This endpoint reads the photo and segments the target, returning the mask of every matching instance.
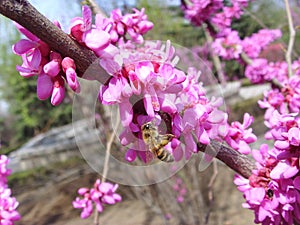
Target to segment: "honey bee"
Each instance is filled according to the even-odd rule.
[[[143,140],[145,143],[149,148],[150,152],[156,156],[159,160],[166,162],[172,162],[175,160],[174,159],[171,153],[165,149],[164,148],[172,139],[175,136],[171,134],[160,135],[158,132],[158,128],[151,122],[150,122],[143,124],[141,128],[142,132],[142,136]]]

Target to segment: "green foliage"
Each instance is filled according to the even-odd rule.
[[[57,126],[65,124],[71,121],[71,104],[63,104],[58,107],[53,107],[48,100],[44,101],[39,100],[36,95],[36,77],[32,77],[27,79],[21,77],[15,69],[16,65],[21,65],[21,57],[14,55],[11,50],[11,46],[21,38],[17,30],[13,27],[11,22],[2,18],[0,18],[3,21],[0,26],[0,30],[5,29],[7,34],[4,41],[0,45],[0,73],[1,99],[6,101],[9,105],[9,113],[6,117],[13,117],[10,129],[13,129],[13,135],[6,140],[9,144],[10,148],[17,146],[38,133],[46,131],[52,126]],[[2,126],[2,132],[6,132],[4,128]]]
[[[139,0],[136,8],[145,8],[148,19],[154,23],[154,28],[146,35],[146,39],[151,40],[161,40],[165,41],[170,40],[174,43],[179,44],[185,47],[191,47],[203,42],[201,40],[204,36],[202,29],[193,27],[185,20],[182,12],[179,6],[167,6],[166,1],[152,0]]]

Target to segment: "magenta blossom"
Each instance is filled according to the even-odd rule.
[[[293,224],[294,220],[300,222],[300,212],[299,201],[300,194],[298,181],[298,177],[294,176],[299,172],[299,168],[292,165],[287,161],[279,161],[276,156],[277,152],[275,149],[268,150],[268,145],[262,145],[259,151],[253,149],[253,156],[257,163],[256,164],[257,168],[250,177],[249,180],[236,175],[234,181],[240,191],[244,193],[246,201],[243,205],[243,207],[254,210],[255,216],[255,223],[270,224]]]
[[[37,75],[37,95],[40,100],[45,100],[51,96],[51,104],[56,106],[60,104],[63,100],[65,95],[65,80],[71,89],[77,92],[80,90],[79,84],[77,80],[76,71],[75,72],[76,67],[73,60],[68,57],[63,60],[60,54],[51,50],[48,45],[41,41],[39,39],[24,28],[17,24],[16,25],[20,32],[30,39],[29,40],[23,39],[14,45],[13,48],[14,53],[22,56],[23,62],[22,66],[17,66],[17,69],[23,77],[29,77]],[[55,22],[56,26],[60,27],[59,23]]]
[[[256,33],[251,35],[253,36],[247,37],[242,41],[243,50],[247,55],[249,57],[254,59],[259,57],[259,55],[264,48],[272,42],[277,39],[281,38],[282,35],[280,30],[276,29],[277,30],[263,29]]]
[[[149,21],[148,21],[146,13],[145,15],[145,10],[143,7],[140,12],[138,9],[133,9],[134,13],[130,14],[122,15],[122,14],[121,10],[117,9],[112,11],[109,20],[113,24],[112,28],[109,33],[110,33],[111,37],[113,43],[116,43],[120,40],[118,39],[125,38],[126,40],[126,36],[129,36],[131,40],[137,43],[142,43],[144,39],[142,35],[146,33],[153,28],[153,23]]]
[[[227,60],[234,59],[238,59],[243,50],[242,48],[241,41],[238,35],[238,32],[233,30],[227,29],[226,32],[223,32],[223,35],[216,38],[212,45],[212,47],[215,53],[223,58]]]
[[[215,13],[220,9],[223,7],[223,0],[192,0],[187,2],[183,1],[182,2],[182,6],[181,6],[184,12],[185,18],[189,20],[192,24],[196,26],[200,26],[202,24],[207,20]]]
[[[196,143],[208,144],[211,138],[216,139],[222,139],[226,133],[227,114],[217,109],[222,104],[222,100],[218,99],[209,100],[205,94],[204,88],[199,84],[200,72],[190,67],[187,75],[175,67],[177,61],[173,60],[175,49],[168,41],[163,47],[160,43],[148,42],[141,48],[135,47],[135,52],[132,45],[129,49],[125,47],[118,53],[114,57],[117,61],[110,59],[101,59],[100,64],[111,76],[109,82],[101,87],[99,95],[100,101],[104,104],[119,104],[121,119],[124,129],[120,137],[122,145],[130,146],[125,158],[130,161],[135,160],[137,155],[146,162],[153,158],[148,155],[150,151],[143,151],[146,147],[141,137],[141,126],[147,122],[152,121],[159,126],[159,131],[165,133],[172,133],[176,136],[166,147],[174,156],[176,160],[180,160],[183,156],[182,148],[178,139],[183,135],[185,143],[185,156],[188,160],[192,153],[197,151]],[[169,124],[165,124],[166,117],[170,118]]]
[[[6,155],[0,155],[0,224],[9,225],[13,225],[15,221],[19,221],[21,217],[17,210],[16,210],[19,204],[14,197],[11,196],[11,191],[8,187],[7,182],[7,176],[9,176],[11,172],[8,168],[7,170],[8,159]]]
[[[236,121],[231,123],[231,126],[230,126],[227,134],[224,140],[226,141],[228,145],[229,145],[236,150],[237,150],[243,154],[249,154],[251,151],[249,144],[255,142],[257,138],[252,132],[252,128],[247,129],[252,123],[255,119],[247,113],[245,113],[244,116],[243,124],[240,124],[242,123]]]
[[[114,192],[117,190],[118,186],[117,184],[114,185],[108,182],[101,182],[98,178],[95,183],[93,188],[90,189],[86,188],[81,188],[78,190],[78,194],[83,197],[82,198],[78,197],[73,201],[73,207],[75,208],[82,209],[81,216],[84,219],[89,217],[92,213],[95,205],[97,211],[101,213],[103,210],[104,205],[108,204],[111,205],[121,201],[122,199],[120,195]]]
[[[86,46],[92,50],[97,54],[106,48],[110,43],[110,35],[109,35],[107,30],[105,30],[101,27],[92,25],[92,14],[91,9],[87,6],[82,6],[82,13],[83,17],[77,17],[73,19],[72,18],[70,32],[73,37],[81,44]],[[104,27],[108,29],[110,28],[108,27]]]

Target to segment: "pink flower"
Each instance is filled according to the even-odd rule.
[[[256,59],[252,61],[251,65],[246,66],[245,75],[252,83],[262,83],[266,81],[267,79],[268,81],[273,78],[272,77],[268,77],[268,63],[266,59]]]
[[[293,220],[298,221],[300,220],[299,202],[298,197],[300,193],[294,185],[297,181],[299,176],[295,175],[299,172],[299,169],[289,164],[287,160],[279,161],[276,157],[277,151],[274,149],[268,150],[268,145],[262,145],[259,151],[253,149],[253,157],[257,162],[256,164],[257,168],[250,177],[249,180],[236,175],[234,181],[240,191],[244,193],[246,201],[243,205],[243,207],[254,210],[255,216],[255,223],[270,224],[293,224]]]
[[[72,90],[78,93],[80,91],[80,87],[79,83],[77,79],[76,68],[76,66],[73,59],[69,58],[70,57],[65,57],[62,61],[62,63],[61,63],[63,71],[66,73],[66,80],[68,84]]]
[[[225,140],[227,143],[229,145],[236,150],[237,150],[243,154],[248,154],[251,152],[251,148],[248,144],[255,142],[257,138],[252,132],[252,128],[247,129],[252,123],[254,119],[254,118],[247,113],[245,113],[244,116],[243,124],[240,123],[236,121],[231,123],[231,127],[230,125],[226,138],[225,136]]]
[[[11,225],[15,223],[13,222],[20,220],[21,216],[20,215],[16,210],[19,204],[14,197],[11,196],[11,191],[8,187],[7,182],[7,176],[9,176],[11,172],[8,168],[7,170],[8,159],[6,155],[0,155],[0,224]]]
[[[238,32],[236,31],[228,30],[221,36],[216,38],[212,45],[214,52],[223,58],[227,60],[234,59],[238,59],[243,50],[242,48],[241,41],[238,35]]]
[[[92,213],[95,205],[96,209],[98,212],[102,212],[104,208],[103,208],[105,204],[114,204],[121,201],[122,199],[120,195],[116,193],[115,192],[118,187],[117,183],[114,185],[108,182],[106,182],[102,183],[98,178],[95,183],[93,188],[90,189],[86,188],[81,188],[78,190],[78,194],[83,197],[82,198],[78,197],[73,201],[73,207],[75,208],[82,209],[81,216],[84,219],[89,217]]]
[[[251,35],[253,36],[247,37],[243,40],[241,44],[242,44],[244,52],[250,57],[254,59],[258,57],[262,50],[268,45],[275,40],[281,37],[282,36],[281,31],[277,29],[273,30],[267,29],[263,29],[256,33]]]
[[[220,9],[223,7],[223,1],[221,0],[192,0],[188,2],[190,3],[185,3],[185,1],[182,1],[182,8],[184,12],[185,16],[186,19],[190,20],[192,24],[196,26],[200,26],[201,24],[207,20],[215,13]]]
[[[145,15],[145,10],[143,7],[140,11],[136,9],[133,9],[134,13],[130,14],[122,15],[122,14],[121,10],[117,9],[112,11],[110,17],[111,18],[109,18],[113,25],[110,34],[112,38],[112,43],[116,43],[122,38],[126,38],[126,35],[130,35],[129,36],[133,42],[140,43],[140,45],[143,41],[143,37],[142,35],[146,33],[153,28],[153,23],[149,21],[148,21],[146,13]]]
[[[56,106],[60,104],[64,100],[65,91],[64,82],[67,81],[72,90],[79,92],[80,88],[77,80],[76,71],[75,72],[76,67],[72,59],[68,58],[62,61],[62,57],[59,54],[51,50],[48,45],[41,41],[39,39],[24,28],[17,24],[16,25],[20,32],[31,40],[27,40],[23,39],[14,45],[13,48],[14,53],[22,56],[23,62],[22,66],[17,66],[17,70],[19,71],[21,76],[25,77],[30,77],[36,75],[38,76],[37,81],[37,95],[40,100],[45,100],[51,96],[51,104]],[[55,22],[56,26],[60,27],[59,23]],[[66,75],[62,74],[62,69]],[[66,60],[68,61],[66,64]]]
[[[226,133],[226,128],[227,114],[217,109],[222,104],[222,100],[216,99],[209,100],[205,95],[204,89],[198,82],[200,72],[190,68],[187,75],[183,72],[177,69],[172,61],[174,54],[174,48],[168,41],[162,50],[160,44],[148,42],[141,49],[131,45],[130,48],[123,47],[118,54],[113,57],[119,61],[108,58],[101,59],[100,64],[111,76],[108,83],[100,87],[99,98],[103,104],[118,104],[119,106],[122,124],[124,127],[124,131],[120,136],[122,144],[129,147],[125,157],[129,161],[134,161],[138,155],[143,161],[147,162],[154,157],[149,156],[150,153],[142,150],[147,149],[141,137],[141,127],[145,122],[154,121],[161,130],[164,121],[160,114],[169,115],[171,131],[175,136],[170,144],[166,146],[174,156],[175,160],[180,160],[183,156],[183,150],[177,138],[183,135],[185,142],[185,155],[188,159],[193,152],[197,152],[196,141],[207,145],[211,138],[222,140]],[[134,103],[132,99],[138,99]],[[131,50],[135,47],[135,51]]]

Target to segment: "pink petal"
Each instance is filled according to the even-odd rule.
[[[132,122],[133,116],[133,111],[132,106],[128,99],[126,100],[125,100],[121,103],[119,105],[120,114],[122,125],[125,127],[130,126],[128,125]]]
[[[245,141],[241,140],[239,142],[239,147],[238,151],[243,154],[247,155],[247,154],[251,153],[251,149],[247,143]]]
[[[44,100],[48,98],[49,98],[52,93],[53,89],[53,82],[49,76],[45,74],[41,74],[38,76],[37,83],[37,95],[40,100]]]
[[[289,146],[289,142],[287,141],[283,141],[277,140],[276,142],[275,140],[274,146],[279,149],[287,149]]]
[[[103,210],[103,208],[102,203],[97,203],[96,206],[96,208],[98,212],[102,212]]]
[[[102,197],[104,203],[109,204],[115,204],[116,203],[115,199],[111,196],[110,195],[106,195]]]
[[[16,68],[17,71],[19,71],[21,76],[26,78],[31,77],[37,75],[38,71],[34,70],[33,70],[30,68],[17,65]]]
[[[143,103],[144,101],[144,106],[148,115],[151,117],[154,117],[154,111],[152,103],[152,99],[150,95],[146,93],[144,96]]]
[[[59,105],[63,100],[65,95],[65,91],[64,87],[60,87],[62,86],[58,87],[54,87],[53,90],[51,100],[51,104],[55,106]]]
[[[284,162],[279,162],[273,169],[270,174],[270,177],[273,179],[279,179],[286,178],[284,179],[290,178],[297,174],[299,170],[298,170],[296,166],[292,166],[286,161]]]
[[[136,151],[132,149],[130,149],[126,152],[125,157],[125,159],[129,162],[133,162],[136,158]]]
[[[104,193],[108,193],[113,187],[113,185],[111,183],[105,182],[99,185],[101,186],[99,188],[100,192]]]
[[[58,74],[60,71],[60,63],[56,61],[52,61],[54,60],[51,61],[46,64],[45,64],[43,68],[45,73],[50,76],[53,77],[57,75],[58,75]]]
[[[82,39],[85,44],[91,49],[94,51],[97,51],[102,50],[107,47],[110,43],[110,35],[106,32],[102,30],[98,29],[92,29],[84,33]]]
[[[173,150],[173,154],[175,161],[180,161],[182,158],[184,153],[183,150],[181,146],[178,146],[177,148]]]
[[[92,25],[92,12],[90,8],[88,6],[84,5],[85,6],[82,6],[83,24],[83,31],[87,31],[91,29]]]
[[[77,75],[74,69],[73,68],[69,68],[68,70],[67,68],[66,74],[67,82],[71,89],[76,92],[78,93],[78,90],[79,92],[80,87],[79,83],[77,79]]]
[[[42,59],[41,53],[38,49],[34,49],[34,50],[30,56],[26,57],[28,66],[33,69],[37,69],[37,71],[41,63]]]
[[[215,123],[220,123],[225,120],[227,116],[225,115],[227,114],[219,110],[214,109],[216,110],[214,110],[210,113],[208,118],[208,122]]]
[[[32,49],[37,47],[37,43],[29,40],[23,39],[21,39],[21,40],[17,42],[17,43],[13,45],[12,49],[14,53],[19,55],[27,53],[28,51]]]
[[[120,202],[122,199],[121,195],[120,195],[116,193],[114,193],[113,195],[113,199],[114,198],[116,202]]]
[[[39,39],[34,35],[22,26],[19,24],[15,22],[14,23],[17,29],[29,39],[33,41],[38,41]]]

